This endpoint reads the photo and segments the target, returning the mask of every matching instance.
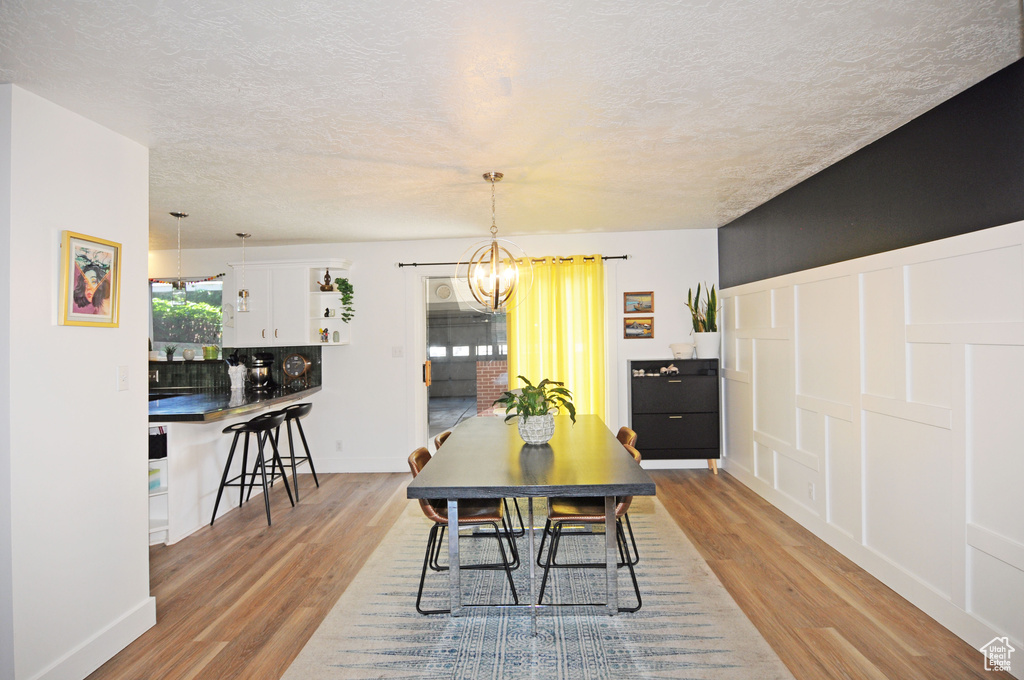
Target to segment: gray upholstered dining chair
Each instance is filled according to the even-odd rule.
[[[561,498],[553,497],[548,499],[548,516],[540,547],[537,554],[537,564],[545,568],[537,602],[542,603],[551,568],[587,568],[604,569],[608,565],[603,561],[566,564],[558,564],[556,557],[563,536],[591,532],[563,532],[564,526],[604,524],[606,520],[604,499],[596,497],[575,497]],[[642,599],[634,568],[639,559],[635,541],[630,527],[630,541],[626,539],[623,523],[624,518],[628,521],[628,510],[632,501],[632,496],[618,497],[615,508],[616,542],[618,546],[620,561],[618,567],[628,567],[636,597],[636,605],[632,607],[619,607],[620,612],[637,612],[642,606]],[[623,445],[639,465],[641,459],[641,453],[630,444]],[[546,560],[541,559],[545,541],[549,534],[551,539]],[[630,542],[633,548],[631,553]]]
[[[502,503],[497,499],[459,499],[459,528],[466,526],[490,526],[497,541],[502,563],[460,564],[461,570],[504,570],[511,588],[514,604],[520,603],[512,577],[511,570],[519,566],[518,552],[502,512]],[[443,500],[419,499],[419,504],[425,516],[434,522],[429,533],[416,601],[416,609],[421,614],[435,614],[450,613],[450,609],[424,610],[421,605],[426,572],[429,565],[434,571],[447,571],[449,567],[440,565],[438,561],[448,520],[447,502]],[[420,447],[409,456],[408,461],[414,479],[431,459],[431,453],[424,447]],[[502,539],[504,534],[515,561],[509,562]],[[499,529],[499,521],[503,528]]]

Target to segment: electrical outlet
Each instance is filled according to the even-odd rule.
[[[343,451],[343,444],[342,440],[337,440],[336,443],[336,451],[340,453],[341,452]]]
[[[128,366],[117,366],[117,391],[125,391],[129,389],[129,371]]]
[[[808,485],[807,492],[809,500],[814,501],[815,499],[815,486],[813,482],[809,482]]]
[[[392,346],[392,358],[402,358],[404,354],[403,346]]]
[[[151,382],[158,383],[159,381],[159,369],[153,369],[149,371],[149,379]]]

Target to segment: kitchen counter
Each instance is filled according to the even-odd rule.
[[[149,422],[214,422],[258,412],[278,405],[305,398],[321,390],[321,386],[297,386],[277,387],[268,392],[234,391],[221,388],[188,390],[175,388],[167,390],[168,396],[162,397],[157,389],[151,392],[149,406]]]

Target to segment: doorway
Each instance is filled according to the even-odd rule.
[[[450,277],[425,277],[426,358],[430,361],[431,382],[427,389],[428,432],[431,439],[440,433],[451,429],[463,420],[480,415],[492,415],[492,403],[507,387],[507,343],[505,315],[479,312],[460,302],[456,289],[457,283]]]

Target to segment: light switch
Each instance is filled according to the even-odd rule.
[[[129,371],[128,366],[117,366],[117,391],[125,391],[129,389]]]
[[[403,350],[404,350],[403,346],[392,346],[392,358],[402,358],[404,353]]]

